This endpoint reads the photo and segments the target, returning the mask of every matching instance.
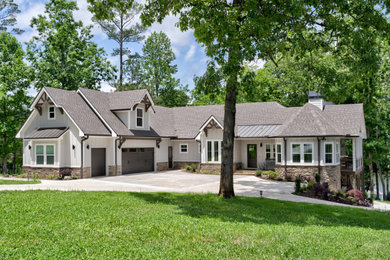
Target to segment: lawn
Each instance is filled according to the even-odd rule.
[[[363,259],[388,258],[390,254],[390,215],[385,213],[352,208],[289,202],[258,198],[237,197],[229,200],[223,200],[214,195],[158,193],[86,192],[35,191],[1,191],[0,196],[0,259],[30,258],[39,259],[68,258],[131,259],[137,258],[160,259],[200,259],[204,258],[241,259],[299,258],[322,259]]]
[[[42,182],[38,180],[25,181],[23,180],[8,180],[0,179],[0,185],[7,185],[24,184],[38,184]]]

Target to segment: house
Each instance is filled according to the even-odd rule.
[[[32,112],[16,136],[23,139],[23,171],[27,173],[38,173],[43,178],[68,173],[83,178],[98,176],[110,176],[141,172],[183,168],[186,164],[195,164],[203,170],[220,171],[224,105],[194,106],[171,108],[156,106],[147,90],[139,90],[109,93],[80,88],[76,91],[68,91],[45,87],[37,95],[31,106]],[[363,141],[366,137],[363,104],[337,105],[326,103],[319,94],[311,91],[308,103],[301,107],[285,107],[275,102],[251,103],[237,104],[234,150],[234,169],[272,169],[278,172],[281,178],[287,175],[313,179],[316,173],[320,173],[321,181],[329,183],[331,188],[335,190],[354,187],[363,188]]]

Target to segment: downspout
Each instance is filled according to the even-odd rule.
[[[317,148],[318,152],[318,174],[321,174],[321,168],[320,164],[321,158],[321,151],[320,153],[321,149],[321,141],[319,137],[317,137],[318,145],[318,150]]]
[[[117,141],[121,140],[119,139],[121,138],[117,138],[116,140],[115,138],[115,148],[114,146],[115,152],[115,171],[114,176],[118,175],[117,174],[118,165],[117,162],[117,155],[118,145]]]
[[[284,144],[284,161],[285,165],[284,169],[285,167],[285,172],[287,172],[287,142],[286,138],[283,138]]]
[[[82,180],[83,178],[83,172],[84,162],[83,164],[84,158],[84,146],[83,146],[85,139],[86,141],[89,137],[88,135],[81,138],[81,161],[80,176]]]

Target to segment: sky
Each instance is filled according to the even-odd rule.
[[[167,34],[171,41],[171,45],[176,57],[174,64],[177,64],[178,71],[175,75],[176,78],[179,78],[182,84],[187,84],[191,90],[194,86],[193,79],[194,75],[202,76],[205,71],[208,59],[202,46],[196,42],[192,31],[181,32],[174,24],[179,20],[172,16],[168,16],[161,24],[157,23],[153,24],[145,33],[145,38],[154,31],[158,32],[162,31]],[[28,41],[38,33],[29,26],[32,18],[44,13],[46,0],[15,0],[21,12],[17,17],[17,23],[16,27],[25,30],[23,34],[15,36],[23,43]],[[75,20],[82,20],[84,25],[94,25],[92,32],[95,36],[91,39],[97,43],[99,47],[103,47],[107,53],[108,59],[113,65],[119,66],[119,56],[111,56],[113,48],[117,46],[113,40],[109,40],[102,30],[92,20],[92,15],[88,10],[88,5],[86,0],[77,0],[79,10],[74,13]],[[141,52],[143,42],[139,43],[131,43],[127,45],[133,52]],[[107,82],[103,82],[101,91],[112,91],[113,89]],[[30,90],[30,94],[36,94],[36,90]]]

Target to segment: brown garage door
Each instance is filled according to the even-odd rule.
[[[153,171],[154,169],[154,148],[122,148],[122,174]]]
[[[106,174],[106,149],[104,148],[92,148],[91,151],[91,157],[92,171],[92,175],[93,177],[98,176],[105,176]]]

